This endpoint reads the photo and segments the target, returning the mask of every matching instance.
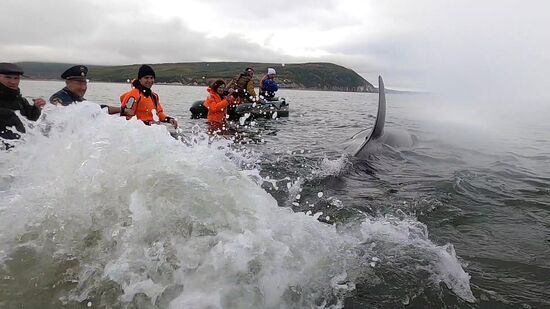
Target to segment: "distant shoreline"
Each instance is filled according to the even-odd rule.
[[[230,62],[195,62],[191,63],[172,63],[150,64],[155,68],[157,84],[196,86],[206,86],[210,80],[221,79],[228,81],[243,72],[244,68],[249,67],[257,69],[253,81],[258,85],[267,68],[271,68],[277,71],[277,81],[280,89],[289,89],[346,92],[357,92],[376,93],[376,88],[361,76],[351,69],[331,63],[319,62],[285,64],[273,63]],[[106,82],[123,83],[128,79],[135,78],[139,65],[125,65],[113,66],[87,65],[89,69],[89,75],[92,82]],[[20,62],[16,64],[21,66],[29,77],[36,77],[31,80],[58,80],[62,72],[73,65],[65,63]]]
[[[281,87],[280,90],[315,91],[339,92],[352,93],[364,93],[373,94],[378,93],[378,89],[376,87],[376,92],[358,91],[346,91],[325,89],[307,88],[298,88],[294,87],[290,88]],[[186,85],[179,83],[174,82],[170,83],[160,82],[155,82],[155,85],[172,86],[197,87],[201,87],[203,88],[208,86],[206,85]],[[22,81],[35,81],[58,82],[62,83],[65,80],[59,79],[30,78],[22,78]],[[93,79],[89,79],[90,83],[117,84],[131,84],[127,82],[107,81],[94,81]],[[391,93],[395,92],[396,93],[405,93],[402,91],[396,90],[386,89],[387,92]],[[416,92],[405,91],[408,93],[414,93]],[[257,84],[255,88],[258,88]]]
[[[279,89],[289,90],[310,91],[322,91],[335,92],[358,93],[367,93],[371,94],[374,93],[378,93],[378,88],[375,88],[376,91],[372,92],[360,91],[343,91],[322,89],[308,88],[285,88],[283,87]],[[425,94],[430,92],[421,91],[401,90],[397,90],[385,88],[387,94]],[[205,85],[186,85],[179,83],[174,83],[156,82],[155,85],[172,86],[198,87],[208,87]],[[52,79],[30,78],[23,78],[22,81],[55,81],[62,82],[65,80],[57,79]],[[105,81],[94,81],[93,79],[89,79],[91,83],[119,84],[130,84],[127,82]]]

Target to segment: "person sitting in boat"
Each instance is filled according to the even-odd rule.
[[[230,104],[234,104],[236,99],[231,88],[226,93],[225,88],[226,84],[223,80],[219,79],[215,81],[207,88],[208,96],[203,104],[208,110],[207,121],[209,128],[208,130],[209,134],[224,134],[227,130],[226,126],[227,124],[227,111]]]
[[[22,96],[19,87],[20,79],[24,72],[19,66],[11,63],[0,63],[0,138],[7,139],[20,139],[20,133],[25,133],[26,131],[24,126],[20,119],[14,111],[19,111],[19,114],[32,121],[37,120],[41,114],[41,110],[46,103],[42,98],[33,99],[33,105],[30,104],[27,99]],[[3,143],[6,148],[12,148],[9,144]],[[19,133],[11,130],[11,128],[15,128]]]
[[[77,65],[69,68],[62,73],[61,76],[65,81],[66,86],[51,96],[49,100],[51,104],[66,106],[80,102],[85,101],[84,96],[87,90],[88,79],[87,78],[88,68],[83,65]],[[121,112],[120,107],[104,105],[99,105],[103,108],[107,108],[108,114],[117,114]]]
[[[121,116],[126,116],[127,119],[131,119],[133,116],[142,121],[147,125],[156,124],[162,122],[171,123],[176,129],[178,126],[177,119],[167,116],[157,94],[151,90],[156,76],[154,71],[149,65],[142,65],[139,69],[137,78],[132,83],[133,89],[120,95],[121,107]]]
[[[278,89],[278,86],[274,79],[276,75],[276,71],[272,68],[268,68],[267,72],[262,79],[260,83],[259,93],[260,97],[262,97],[268,101],[276,99],[275,98],[275,93]]]
[[[237,103],[244,102],[256,102],[256,94],[254,88],[254,83],[253,79],[254,71],[252,68],[246,68],[244,72],[234,77],[229,83],[227,89],[233,89],[239,98]]]

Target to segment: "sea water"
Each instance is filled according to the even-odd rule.
[[[550,159],[546,141],[535,133],[526,154],[511,152],[497,138],[475,147],[467,147],[468,134],[454,134],[454,140],[441,139],[439,132],[450,128],[446,119],[428,123],[418,115],[402,102],[415,101],[417,108],[425,105],[405,96],[394,96],[398,104],[388,110],[388,124],[405,128],[420,140],[414,149],[387,149],[365,161],[354,159],[342,151],[340,142],[374,120],[376,95],[302,91],[287,91],[291,107],[291,118],[259,122],[247,131],[261,136],[263,143],[245,144],[209,138],[204,132],[204,120],[188,120],[187,104],[206,95],[201,87],[157,86],[167,114],[178,116],[185,136],[193,143],[187,144],[172,138],[165,126],[145,126],[140,122],[105,114],[95,102],[110,104],[128,85],[89,83],[89,102],[63,108],[48,105],[39,121],[26,123],[29,133],[10,151],[0,153],[0,286],[0,306],[7,307],[73,308],[77,306],[108,308],[304,308],[318,307],[473,306],[544,304],[544,277],[535,277],[548,266],[544,260],[546,221],[548,217],[548,170],[541,169]],[[25,82],[23,92],[32,95],[53,91],[62,84],[50,82]],[[500,277],[527,278],[531,296],[501,281]],[[513,269],[504,265],[524,265]]]

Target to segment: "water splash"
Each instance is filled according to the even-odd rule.
[[[231,308],[256,307],[268,308],[291,307],[341,307],[345,298],[355,287],[355,282],[371,278],[373,269],[369,265],[373,256],[389,256],[388,251],[378,251],[363,245],[367,243],[393,242],[395,248],[413,247],[419,249],[408,253],[428,259],[426,267],[435,281],[442,281],[459,296],[473,302],[468,278],[452,250],[436,246],[430,242],[420,223],[414,220],[366,219],[359,225],[333,225],[321,223],[314,217],[282,207],[250,177],[250,169],[241,170],[228,153],[227,142],[196,138],[190,147],[172,138],[165,126],[145,126],[140,122],[107,115],[90,102],[64,108],[51,108],[13,151],[0,153],[2,158],[1,173],[3,198],[0,202],[0,247],[3,276],[24,277],[31,268],[31,260],[17,257],[32,256],[41,260],[40,269],[43,275],[37,284],[2,282],[3,299],[25,303],[38,287],[42,292],[34,301],[55,303],[132,304],[140,308],[140,299],[162,308],[200,307]]]

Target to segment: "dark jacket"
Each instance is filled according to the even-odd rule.
[[[51,104],[59,104],[65,106],[78,102],[81,102],[85,100],[84,98],[77,95],[72,92],[66,87],[65,87],[51,96],[49,100]]]
[[[0,137],[8,139],[14,139],[19,138],[19,134],[12,132],[7,128],[14,126],[16,130],[22,133],[25,133],[25,128],[15,113],[15,111],[19,111],[21,115],[30,120],[37,120],[40,116],[41,112],[40,108],[30,104],[21,94],[19,90],[13,90],[0,83]]]

